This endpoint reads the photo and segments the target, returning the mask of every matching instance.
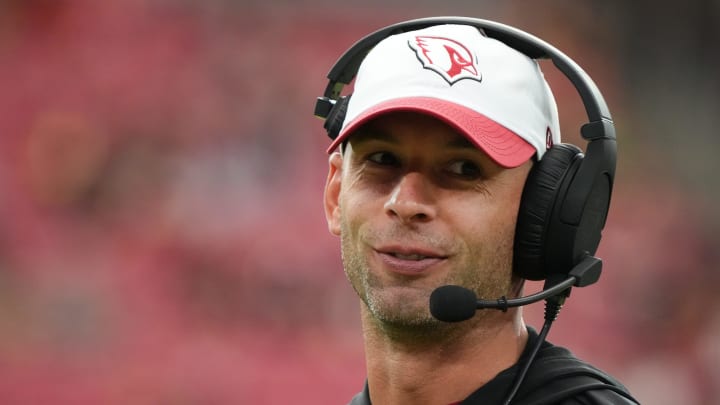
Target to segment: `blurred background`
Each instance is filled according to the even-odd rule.
[[[4,0],[0,2],[0,404],[344,404],[362,388],[365,374],[357,301],[341,271],[338,240],[327,233],[321,202],[327,164],[327,140],[320,121],[312,116],[314,101],[326,84],[325,75],[340,54],[363,35],[401,20],[436,15],[461,15],[496,20],[522,28],[556,45],[584,67],[603,91],[616,121],[620,155],[612,209],[598,255],[604,259],[604,274],[597,286],[575,290],[549,337],[622,380],[644,404],[720,404],[720,302],[712,298],[719,278],[720,192],[718,153],[720,149],[720,2],[716,0],[660,1],[432,1],[366,0],[362,2],[189,0]],[[550,66],[544,65],[558,101],[565,141],[582,145],[578,134],[584,111],[572,86]],[[540,327],[542,304],[526,308],[528,323]]]

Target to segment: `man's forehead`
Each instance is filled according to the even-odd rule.
[[[354,146],[374,141],[392,144],[400,144],[404,142],[419,142],[426,141],[430,137],[436,137],[443,146],[451,148],[470,148],[480,150],[467,136],[439,119],[427,115],[415,113],[396,113],[380,116],[367,122],[358,128],[347,138]]]

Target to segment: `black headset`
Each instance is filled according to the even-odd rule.
[[[607,217],[616,167],[616,139],[613,121],[603,96],[591,78],[569,57],[541,39],[518,29],[492,21],[462,17],[433,17],[412,20],[395,24],[376,31],[358,41],[340,57],[327,75],[329,82],[322,97],[318,98],[315,109],[315,115],[325,120],[325,127],[331,139],[337,138],[343,122],[350,96],[341,96],[342,88],[353,80],[365,56],[378,43],[389,36],[441,24],[458,24],[476,27],[488,37],[496,39],[533,59],[549,59],[574,85],[582,100],[589,120],[580,129],[582,137],[588,142],[585,153],[577,146],[565,143],[553,145],[532,168],[524,188],[519,210],[514,245],[514,274],[529,280],[543,280],[553,276],[565,277],[575,265],[596,252]]]

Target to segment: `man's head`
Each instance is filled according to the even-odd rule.
[[[399,326],[435,325],[428,311],[428,298],[432,290],[444,284],[459,284],[475,290],[480,297],[489,298],[513,294],[512,251],[518,209],[524,185],[534,157],[541,159],[548,146],[560,141],[555,101],[535,61],[469,26],[443,25],[392,36],[379,43],[363,60],[340,134],[329,148],[330,153],[341,144],[348,144],[342,154],[332,152],[324,205],[331,232],[341,236],[343,259],[348,277],[374,319]]]

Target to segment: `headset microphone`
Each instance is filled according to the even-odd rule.
[[[602,267],[602,260],[592,256],[587,256],[571,270],[564,279],[560,275],[548,278],[545,287],[542,291],[532,295],[514,299],[508,299],[504,296],[494,301],[490,300],[478,300],[474,292],[461,286],[453,285],[445,285],[434,290],[430,297],[430,311],[433,317],[444,322],[460,322],[472,318],[478,309],[497,309],[505,311],[509,308],[522,306],[526,305],[563,294],[567,295],[572,286],[582,287],[593,284],[599,279]],[[558,283],[557,278],[561,279]]]

